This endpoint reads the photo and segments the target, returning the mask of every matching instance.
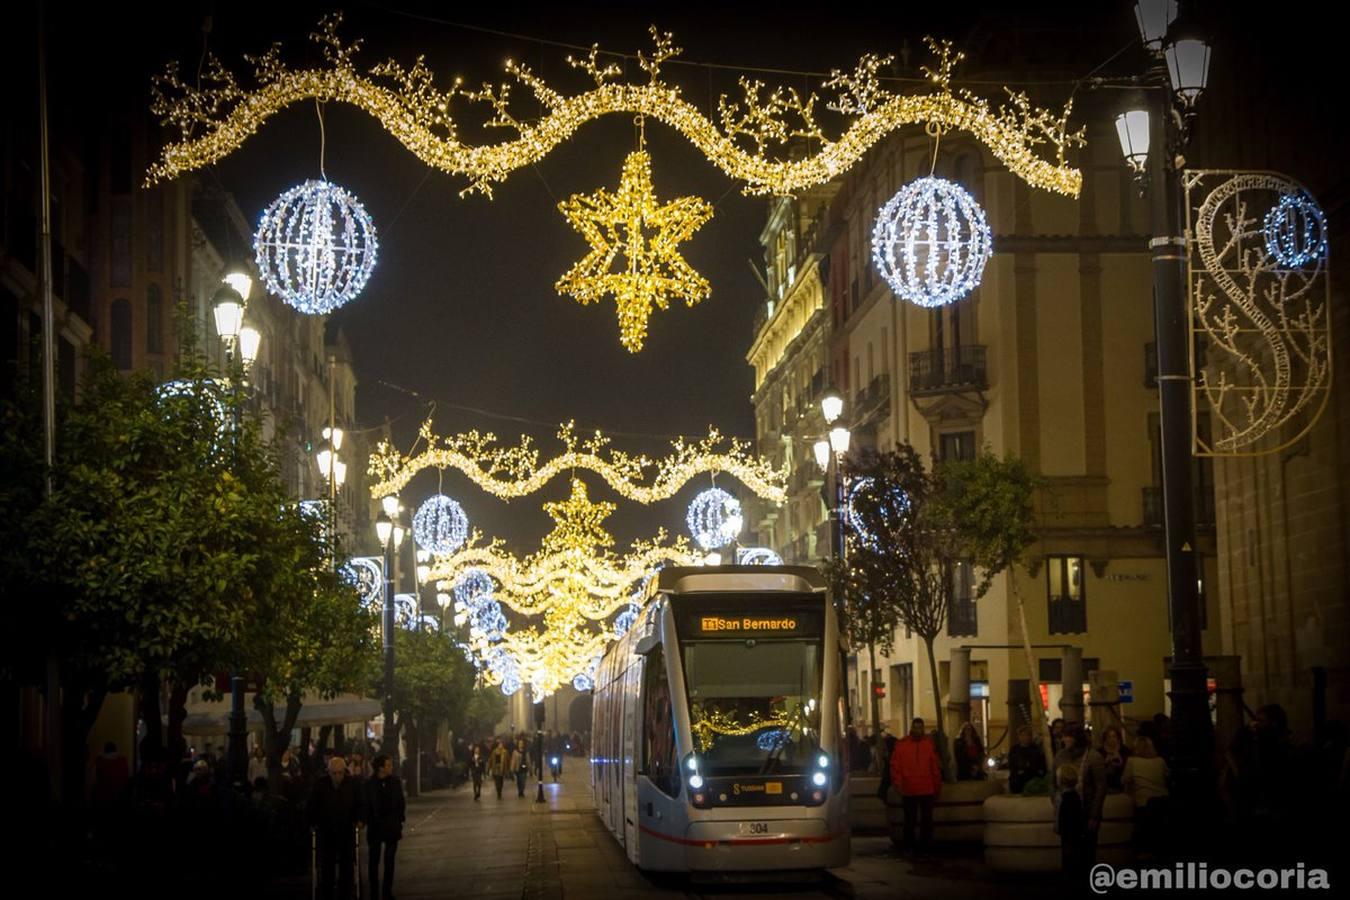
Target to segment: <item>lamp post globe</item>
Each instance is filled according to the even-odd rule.
[[[387,547],[393,530],[393,524],[392,520],[386,513],[382,512],[377,519],[375,525],[376,533],[381,547]]]
[[[244,301],[239,292],[229,285],[221,285],[214,294],[212,303],[214,319],[218,336],[226,340],[232,340],[239,337],[243,319]]]
[[[844,404],[843,396],[833,388],[828,388],[820,401],[823,416],[827,424],[832,424],[842,415]]]

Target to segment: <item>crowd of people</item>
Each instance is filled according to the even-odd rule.
[[[1015,728],[1015,742],[999,762],[988,757],[977,729],[966,722],[947,751],[938,732],[927,733],[922,719],[914,719],[907,735],[899,740],[884,733],[865,743],[852,727],[847,734],[851,770],[880,775],[879,796],[886,797],[894,786],[904,807],[903,847],[922,857],[931,853],[933,811],[945,780],[984,780],[1005,769],[1009,794],[1051,795],[1065,870],[1077,878],[1095,863],[1098,834],[1108,794],[1127,794],[1134,803],[1133,847],[1142,859],[1162,858],[1173,845],[1174,735],[1169,717],[1159,714],[1128,729],[1112,723],[1093,732],[1082,724],[1055,719],[1050,726],[1053,757],[1049,759],[1028,725]],[[1233,853],[1279,854],[1281,846],[1308,846],[1308,834],[1317,830],[1312,806],[1324,805],[1328,793],[1347,800],[1350,793],[1350,734],[1338,723],[1325,723],[1318,745],[1298,744],[1291,735],[1285,710],[1274,704],[1261,707],[1227,748],[1219,748],[1212,823],[1213,832],[1238,836],[1228,844]]]

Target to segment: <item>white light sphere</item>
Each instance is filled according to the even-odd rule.
[[[453,554],[465,544],[468,533],[468,520],[462,508],[457,502],[442,494],[435,494],[420,505],[413,519],[413,537],[419,547],[437,554]]]
[[[754,565],[777,566],[783,565],[783,561],[780,555],[770,548],[762,547],[742,548],[738,554],[737,563],[741,565]]]
[[[593,690],[594,684],[590,675],[583,673],[579,673],[574,678],[572,682],[574,689],[579,692],[588,692]]]
[[[288,304],[305,314],[326,314],[346,304],[362,291],[376,263],[378,244],[372,220],[362,204],[350,192],[325,180],[310,180],[281,194],[263,213],[254,240],[256,265],[268,290]]]
[[[156,396],[160,403],[170,409],[190,409],[193,414],[204,413],[217,437],[223,437],[229,426],[228,415],[224,402],[218,397],[206,391],[192,380],[186,379],[175,379],[156,386]]]
[[[1293,191],[1282,194],[1278,202],[1266,214],[1263,221],[1263,235],[1267,252],[1283,269],[1300,268],[1322,259],[1327,253],[1326,231],[1327,227],[1324,213],[1314,199],[1304,191]]]
[[[850,486],[845,513],[846,522],[863,546],[874,551],[880,550],[880,543],[877,537],[868,530],[862,516],[856,508],[856,502],[859,497],[870,493],[874,490],[875,480],[870,476],[864,476],[856,481]],[[890,495],[881,500],[879,512],[886,524],[892,527],[907,514],[909,507],[908,497],[898,489],[893,489]]]
[[[743,518],[739,501],[729,493],[718,488],[711,488],[698,494],[688,508],[686,522],[691,535],[698,546],[705,551],[710,551],[727,545],[734,541],[743,526]]]
[[[457,601],[466,605],[471,605],[481,597],[490,595],[493,590],[494,584],[490,576],[482,569],[473,568],[465,571],[455,579],[452,590]]]
[[[874,264],[897,296],[924,307],[935,307],[953,303],[968,295],[979,283],[992,250],[992,239],[983,209],[963,187],[944,179],[931,176],[920,178],[903,187],[879,212],[872,236]]]

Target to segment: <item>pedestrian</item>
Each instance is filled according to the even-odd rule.
[[[923,718],[914,718],[907,737],[897,741],[889,765],[892,783],[901,792],[904,814],[903,849],[926,857],[931,851],[934,807],[941,790],[941,770],[936,749],[932,741],[925,733]],[[920,844],[916,847],[914,840],[915,819],[920,819]]]
[[[500,801],[502,797],[505,778],[510,771],[510,764],[511,756],[500,738],[495,741],[494,747],[488,761],[488,771],[494,781],[497,797]]]
[[[1056,718],[1050,723],[1051,745],[1051,752],[1057,755],[1064,746],[1064,739],[1065,723],[1062,718]]]
[[[511,757],[510,764],[510,770],[514,773],[518,791],[518,797],[524,797],[525,786],[530,769],[531,760],[526,741],[523,737],[517,741],[516,748]]]
[[[1107,790],[1114,793],[1123,791],[1122,781],[1123,773],[1127,761],[1131,755],[1130,749],[1124,745],[1122,733],[1117,725],[1108,725],[1103,731],[1101,743],[1099,750],[1103,758]]]
[[[1056,787],[1055,804],[1059,802],[1060,781],[1059,774],[1061,766],[1069,764],[1075,767],[1075,789],[1081,800],[1084,816],[1084,831],[1081,845],[1074,843],[1075,847],[1080,849],[1089,868],[1095,860],[1096,842],[1106,794],[1105,771],[1104,761],[1100,753],[1092,748],[1083,725],[1079,723],[1072,723],[1066,726],[1064,736],[1065,747],[1054,758],[1052,767],[1056,773]]]
[[[266,781],[268,777],[268,766],[264,748],[259,745],[254,748],[253,753],[249,760],[247,772],[248,782],[253,785],[260,778]]]
[[[1163,838],[1167,829],[1169,799],[1167,763],[1157,753],[1150,738],[1140,735],[1135,742],[1135,752],[1126,760],[1122,774],[1122,788],[1129,793],[1135,804],[1135,842],[1141,851],[1156,854],[1166,843]]]
[[[127,759],[119,753],[115,742],[109,741],[105,743],[103,753],[96,759],[92,800],[96,810],[106,812],[121,800],[130,780],[130,771]]]
[[[978,733],[971,722],[966,722],[961,726],[955,746],[955,760],[958,781],[982,780],[986,777],[985,766],[985,751]]]
[[[306,819],[317,841],[319,896],[325,900],[332,900],[336,884],[337,895],[345,900],[352,896],[354,882],[356,830],[362,819],[362,799],[353,780],[347,777],[345,760],[336,755],[328,761],[328,774],[315,781],[306,808]]]
[[[1029,782],[1035,779],[1043,779],[1047,773],[1047,764],[1042,747],[1034,741],[1031,727],[1025,724],[1018,727],[1017,734],[1017,744],[1013,746],[1009,754],[1009,793],[1021,794]],[[1045,793],[1044,787],[1040,793]]]
[[[1088,834],[1085,817],[1085,803],[1078,790],[1079,772],[1078,767],[1071,763],[1064,763],[1056,768],[1057,791],[1055,805],[1055,831],[1060,835],[1062,856],[1062,872],[1075,886],[1081,884],[1090,867],[1094,852],[1087,844]]]
[[[406,803],[401,782],[395,774],[392,759],[383,753],[373,759],[372,768],[374,773],[365,786],[365,817],[367,825],[370,896],[371,900],[393,900],[392,888],[394,879],[397,846],[402,836],[402,829],[406,816]],[[384,867],[383,880],[380,879],[380,862],[382,849]]]
[[[474,801],[480,800],[483,780],[487,765],[487,756],[481,744],[475,742],[469,755],[468,764],[469,772],[472,782]]]
[[[891,767],[888,763],[880,766],[879,781],[877,795],[883,802],[887,802],[892,784]],[[884,726],[880,750],[875,755],[877,759],[883,759],[889,761],[892,757],[897,739],[892,735],[885,733]],[[874,755],[868,745],[860,740],[868,764],[864,768],[870,767],[870,761]]]
[[[373,767],[367,764],[363,753],[359,751],[353,751],[349,756],[347,761],[349,777],[363,781],[369,778],[373,775]]]

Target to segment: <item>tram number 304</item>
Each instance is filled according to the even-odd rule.
[[[742,822],[740,825],[740,833],[744,835],[765,835],[769,833],[769,824],[766,822]]]

